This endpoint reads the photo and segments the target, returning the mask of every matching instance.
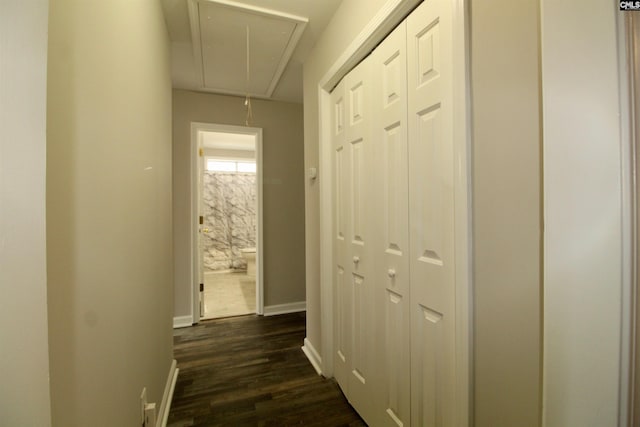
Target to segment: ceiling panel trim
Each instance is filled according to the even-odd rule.
[[[251,97],[262,98],[271,98],[291,58],[308,22],[307,18],[279,11],[241,3],[229,0],[188,0],[189,17],[194,59],[200,90],[217,93],[245,96],[245,92],[217,87],[207,86],[205,80],[205,64],[200,23],[200,5],[204,3],[218,5],[234,9],[243,12],[270,18],[275,18],[290,22],[295,26],[287,43],[266,91],[262,93],[251,93]]]
[[[189,20],[191,32],[191,38],[196,72],[198,75],[199,87],[204,90],[204,79],[203,60],[200,34],[199,11],[198,0],[189,0],[188,3]]]

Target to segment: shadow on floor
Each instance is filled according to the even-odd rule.
[[[175,390],[168,423],[169,427],[207,426],[367,426],[348,403],[335,382],[318,375],[305,356],[301,349],[305,333],[305,313],[293,313],[277,316],[265,317],[252,315],[204,321],[197,326],[174,330],[174,354],[180,370]]]

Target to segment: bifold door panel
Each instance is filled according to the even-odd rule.
[[[378,232],[375,237],[375,277],[377,324],[379,335],[376,351],[380,385],[376,388],[376,420],[382,420],[381,426],[398,426],[409,425],[410,413],[410,306],[408,202],[407,84],[406,25],[404,21],[379,45],[369,59],[373,65],[373,78],[376,83],[373,89],[373,121],[374,167],[376,171],[373,178],[378,191],[373,212]]]
[[[370,413],[374,406],[370,398],[373,388],[372,374],[374,363],[373,354],[374,316],[372,273],[373,266],[372,237],[374,230],[371,213],[374,189],[371,177],[373,170],[371,132],[371,87],[370,64],[365,61],[358,65],[333,92],[332,97],[334,116],[332,127],[335,133],[333,146],[335,159],[334,168],[335,199],[334,203],[335,235],[335,260],[334,265],[336,305],[337,313],[335,325],[336,341],[336,377],[349,401],[363,413]]]
[[[448,0],[432,0],[422,4],[377,47],[374,52],[349,73],[332,92],[333,206],[333,267],[335,377],[352,405],[371,426],[448,426],[454,423],[455,373],[454,181],[453,143],[451,11]]]
[[[349,151],[345,149],[346,134],[345,129],[346,116],[344,90],[344,84],[340,83],[331,94],[332,112],[332,121],[331,126],[332,134],[333,168],[333,237],[332,235],[334,257],[333,261],[334,309],[335,318],[334,323],[334,375],[340,385],[347,384],[349,368],[351,361],[350,337],[351,327],[349,320],[350,295],[348,291],[348,285],[350,273],[350,267],[347,261],[347,224],[350,214],[350,206],[347,202],[350,198],[348,182],[350,160]]]
[[[454,424],[455,374],[455,297],[454,254],[453,115],[451,18],[449,1],[429,1],[415,11],[407,20],[409,126],[408,130],[409,152],[409,212],[411,264],[411,360],[412,384],[411,389],[412,425],[428,427],[449,426]]]

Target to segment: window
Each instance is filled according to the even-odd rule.
[[[236,172],[236,162],[230,161],[224,161],[212,159],[207,159],[207,171],[230,172]]]
[[[254,162],[237,162],[237,171],[239,172],[256,173],[256,163]]]
[[[211,158],[206,158],[206,171],[227,172],[235,172],[252,173],[256,173],[256,163],[253,161],[244,161],[226,160]]]

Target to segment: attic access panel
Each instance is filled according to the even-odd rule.
[[[203,89],[213,92],[241,95],[246,94],[246,29],[249,25],[250,39],[250,82],[249,91],[252,96],[267,98],[271,97],[306,25],[308,19],[272,10],[225,0],[190,0],[190,14],[192,30],[192,39],[197,70],[200,74]]]

